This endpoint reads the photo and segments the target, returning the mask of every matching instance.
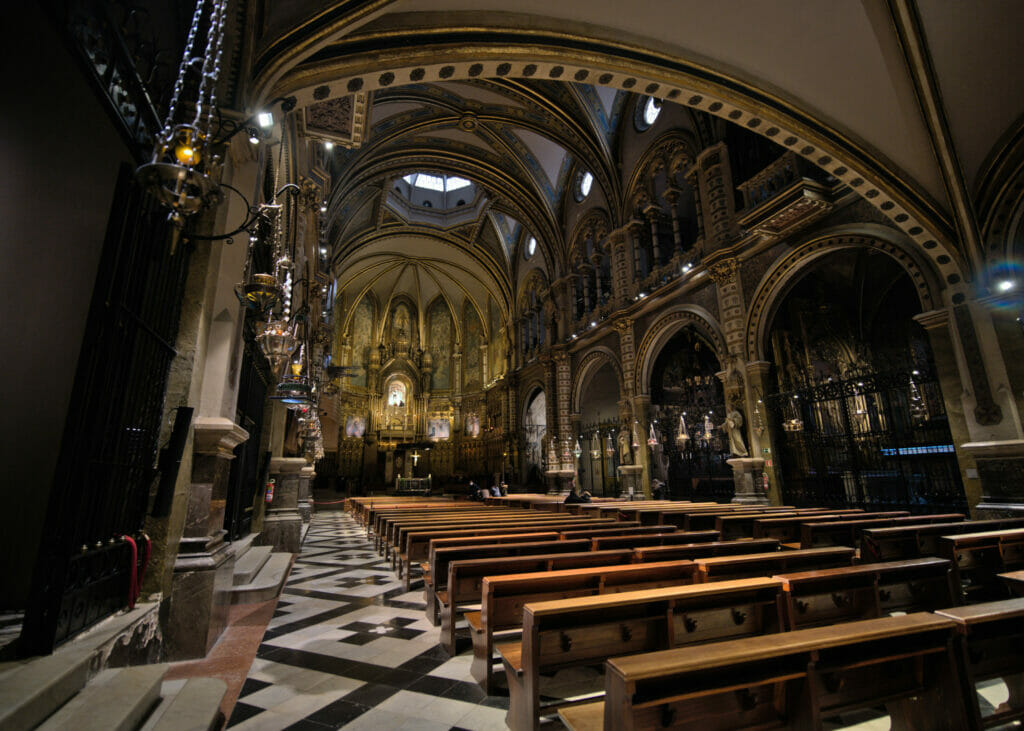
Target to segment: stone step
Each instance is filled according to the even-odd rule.
[[[220,706],[227,689],[226,683],[218,678],[201,678],[197,677],[183,681],[164,681],[161,692],[163,699],[144,724],[140,727],[139,731],[213,731],[220,728],[224,721]]]
[[[236,559],[233,578],[233,582],[235,586],[251,583],[270,557],[272,550],[272,546],[251,546],[245,553]]]
[[[265,601],[279,596],[290,569],[293,554],[286,552],[275,552],[270,554],[269,558],[250,583],[233,586],[231,604],[245,604]]]
[[[39,731],[134,731],[159,701],[161,684],[168,668],[166,663],[106,670],[98,675],[69,701],[39,726]]]
[[[65,651],[23,662],[9,663],[0,674],[0,729],[11,730],[31,729],[35,727],[84,687],[89,679],[93,650],[89,647],[81,647],[70,651]]]

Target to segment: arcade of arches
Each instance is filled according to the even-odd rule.
[[[180,246],[116,265],[125,241],[163,241],[162,214],[145,213],[129,173],[145,156],[129,108],[143,88],[116,89],[82,39],[88,24],[73,2],[19,10],[42,41],[13,43],[40,78],[14,77],[5,158],[16,189],[6,199],[8,324],[28,339],[10,358],[4,438],[14,497],[4,519],[4,608],[42,612],[35,647],[50,646],[91,623],[67,614],[76,602],[117,608],[98,585],[68,597],[70,555],[99,556],[109,537],[146,528],[154,544],[142,594],[162,597],[168,642],[182,656],[202,656],[217,636],[217,613],[174,600],[214,588],[188,566],[222,566],[233,542],[253,533],[295,551],[308,492],[286,516],[263,501],[269,475],[284,495],[301,483],[334,498],[406,488],[458,493],[472,480],[531,492],[580,488],[600,497],[664,489],[669,497],[782,503],[1004,515],[1024,510],[1024,350],[1021,263],[1024,220],[1024,80],[1016,44],[1024,6],[993,1],[969,13],[934,0],[809,4],[647,3],[631,17],[614,3],[527,3],[514,14],[495,2],[232,2],[220,85],[224,202],[190,221]],[[271,236],[222,236],[289,181],[303,192],[289,199],[295,308],[308,336],[303,355],[317,375],[323,454],[304,452],[298,413],[272,397],[278,385],[255,340],[263,326],[235,295],[247,266],[272,266]],[[139,36],[179,53],[188,20],[176,3],[153,1],[147,19],[113,1],[94,43],[113,49],[119,31],[144,62]],[[135,75],[159,109],[171,88],[158,64]],[[175,631],[196,620],[212,627],[200,645],[176,644]],[[131,321],[156,344],[116,337]],[[77,110],[70,128],[46,109]],[[113,307],[109,292],[139,293]],[[254,121],[261,110],[274,116],[266,129]]]

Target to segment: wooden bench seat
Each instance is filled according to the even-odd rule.
[[[640,547],[634,549],[637,559],[642,561],[661,560],[690,560],[698,558],[755,553],[765,553],[779,550],[779,542],[773,539],[755,539],[757,540],[717,541],[702,543]]]
[[[522,628],[523,607],[528,603],[671,586],[692,584],[696,573],[696,567],[691,561],[668,561],[611,566],[605,565],[595,567],[508,575],[487,576],[483,581],[481,611],[466,614],[472,632],[474,657],[471,672],[483,689],[491,695],[494,685],[494,634]]]
[[[440,623],[440,605],[435,595],[440,591],[446,591],[450,562],[464,559],[478,559],[556,553],[581,553],[590,550],[590,539],[577,539],[575,540],[556,540],[503,544],[481,544],[437,549],[432,547],[429,558],[429,573],[430,583],[425,582],[424,597],[426,603],[425,612],[428,619],[436,626]]]
[[[710,582],[748,577],[769,576],[803,570],[834,568],[853,565],[856,550],[846,547],[827,547],[815,549],[785,550],[766,553],[723,556],[695,559],[700,571],[701,581]]]
[[[955,578],[963,590],[968,603],[1007,598],[1006,585],[998,578],[998,574],[1011,570],[1024,567],[1024,529],[1003,530],[940,536],[937,540],[939,556],[953,560]]]
[[[560,516],[553,514],[544,514],[531,511],[513,515],[503,514],[485,514],[435,519],[393,522],[389,526],[383,542],[384,554],[387,558],[393,549],[400,551],[405,544],[407,533],[414,532],[469,529],[487,527],[497,527],[501,525],[534,525],[564,523],[570,520],[580,521],[585,520],[572,516]]]
[[[748,579],[709,585],[692,585],[526,604],[524,609],[522,641],[497,645],[509,683],[510,707],[505,723],[514,731],[538,728],[541,711],[541,676],[568,667],[599,664],[612,657],[717,640],[729,637],[749,637],[781,630],[782,583],[772,579]]]
[[[1014,598],[999,601],[945,609],[936,613],[955,621],[966,642],[965,665],[966,671],[962,677],[965,697],[969,711],[973,717],[972,730],[1004,725],[1024,717],[1024,598]],[[1008,700],[995,709],[994,713],[982,716],[976,690],[977,683],[999,677],[1006,683],[1009,693]]]
[[[951,523],[902,526],[864,529],[861,533],[860,558],[862,562],[894,560],[938,555],[938,537],[945,535],[982,532],[1019,528],[1024,528],[1024,518],[1006,518],[978,521],[962,521]]]
[[[448,565],[448,577],[445,588],[435,594],[440,617],[441,637],[440,644],[451,656],[456,653],[456,626],[460,608],[466,606],[477,606],[481,605],[484,578],[493,575],[508,575],[603,566],[630,564],[634,562],[633,552],[627,549],[609,551],[536,554],[531,555],[491,558],[467,558],[451,561]]]
[[[718,531],[702,531],[700,532],[681,532],[655,533],[635,536],[631,535],[619,536],[596,537],[592,539],[592,550],[606,550],[620,548],[636,548],[646,546],[687,544],[716,541],[719,537]]]
[[[561,536],[568,538],[587,537],[591,538],[626,535],[633,536],[662,533],[675,532],[674,527],[660,526],[639,526],[636,521],[621,521],[612,527],[591,527],[571,528],[560,531]]]
[[[554,533],[557,538],[562,528],[575,528],[590,527],[596,522],[598,526],[614,526],[614,521],[579,519],[571,516],[566,520],[535,522],[531,520],[495,523],[482,523],[473,527],[461,527],[457,530],[449,529],[441,529],[411,530],[403,535],[404,547],[401,553],[396,554],[395,562],[400,566],[411,567],[428,558],[431,543],[437,540],[448,540],[448,545],[480,543],[488,542],[483,538],[492,535],[538,532]],[[404,579],[408,590],[411,579],[410,573],[406,571]],[[399,577],[403,575],[399,569]],[[480,538],[474,542],[473,538]]]
[[[866,519],[844,520],[816,523],[815,522],[801,524],[800,541],[801,548],[810,548],[833,545],[857,546],[860,542],[860,533],[862,529],[890,526],[955,522],[964,520],[965,516],[961,514],[942,514]]]
[[[961,696],[955,621],[928,613],[914,613],[705,645],[609,659],[605,674],[604,729],[649,729],[679,726],[694,729],[779,728],[822,729],[822,719],[848,710],[887,704],[895,728],[940,730],[966,729],[969,720]]]
[[[834,623],[881,617],[893,612],[931,611],[960,604],[959,589],[954,587],[951,562],[945,559],[920,558],[902,561],[868,564],[803,572],[781,574],[774,577],[784,581],[786,604],[786,628],[792,630]]]
[[[517,511],[500,508],[479,508],[470,510],[461,510],[453,512],[427,513],[412,514],[407,512],[396,514],[382,514],[376,519],[374,531],[375,547],[378,552],[384,551],[387,557],[390,546],[397,545],[397,537],[400,527],[404,526],[464,523],[472,521],[487,521],[517,518],[529,518],[537,515],[530,511]]]
[[[861,510],[850,510],[848,511],[830,511],[808,515],[780,516],[762,516],[754,520],[753,524],[752,537],[757,538],[764,537],[775,538],[783,542],[800,542],[800,526],[804,523],[834,522],[839,521],[873,519],[910,516],[908,511],[893,511],[865,513]]]

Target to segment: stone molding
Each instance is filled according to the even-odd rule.
[[[308,466],[308,462],[303,458],[274,457],[270,460],[270,474],[277,474],[298,473],[303,469]]]
[[[1012,440],[970,442],[962,444],[961,449],[977,458],[1019,458],[1024,457],[1024,439]]]
[[[249,434],[246,430],[229,419],[222,417],[197,417],[193,422],[194,434],[194,453],[216,455],[233,458],[233,450],[240,444],[248,440]]]

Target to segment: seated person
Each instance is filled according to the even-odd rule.
[[[475,481],[471,480],[467,488],[468,496],[470,500],[476,501],[480,501],[484,498],[481,494],[481,489],[476,485]]]
[[[574,490],[569,492],[564,501],[564,503],[570,504],[577,503],[588,503],[591,499],[591,494],[585,490],[580,495]]]
[[[490,495],[493,497],[501,497],[502,493],[501,488],[496,484],[490,488]]]

